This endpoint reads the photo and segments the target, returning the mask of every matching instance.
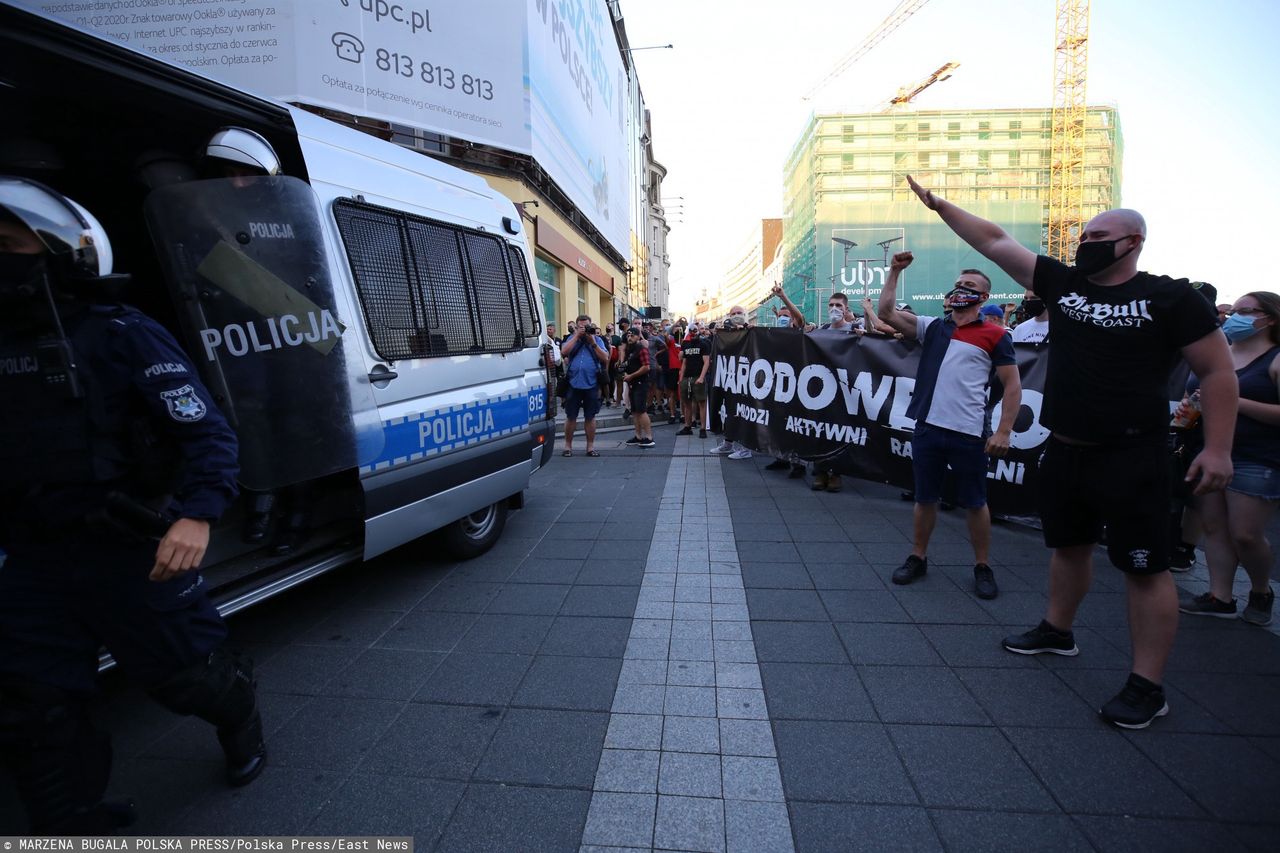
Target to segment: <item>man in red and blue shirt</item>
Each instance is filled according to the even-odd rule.
[[[935,525],[944,479],[950,468],[958,505],[965,508],[975,559],[975,595],[992,600],[999,593],[989,562],[990,516],[986,501],[987,456],[1002,456],[1008,451],[1012,427],[1021,406],[1021,385],[1011,340],[1004,327],[984,322],[979,312],[991,292],[991,280],[979,270],[963,270],[945,299],[950,315],[945,318],[922,316],[896,309],[896,289],[899,275],[914,260],[910,251],[895,254],[877,309],[878,316],[909,340],[918,340],[922,346],[913,396],[906,413],[916,421],[911,447],[915,488],[914,539],[912,552],[893,575],[893,583],[905,585],[927,574],[927,547]],[[991,434],[986,394],[994,373],[1004,388],[1000,423]]]

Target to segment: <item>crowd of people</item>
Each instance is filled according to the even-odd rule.
[[[920,345],[916,382],[908,414],[915,422],[912,443],[914,522],[912,550],[891,579],[902,586],[927,576],[927,555],[946,481],[947,500],[965,509],[974,557],[974,594],[989,599],[999,594],[990,559],[990,517],[986,500],[987,458],[1006,454],[1022,397],[1013,343],[1051,343],[1041,421],[1051,431],[1038,470],[1039,513],[1049,554],[1049,604],[1038,626],[1001,642],[1010,653],[1078,655],[1072,624],[1091,583],[1095,548],[1100,543],[1126,580],[1133,659],[1130,675],[1118,694],[1099,710],[1104,721],[1135,730],[1170,712],[1162,684],[1179,614],[1235,618],[1234,579],[1242,566],[1251,586],[1241,618],[1255,625],[1270,624],[1274,597],[1269,581],[1275,555],[1264,533],[1280,496],[1280,294],[1259,291],[1217,305],[1213,286],[1139,272],[1137,264],[1146,240],[1146,223],[1135,210],[1108,210],[1084,225],[1073,265],[1030,252],[999,227],[963,210],[908,179],[913,190],[958,236],[1026,289],[1021,304],[991,304],[991,279],[981,269],[962,269],[944,299],[944,317],[919,316],[895,298],[898,278],[913,259],[909,251],[895,255],[877,305],[864,299],[860,316],[842,292],[830,295],[826,324],[811,323],[777,285],[774,325],[813,334],[890,335]],[[721,432],[716,411],[704,412],[716,324],[681,321],[630,326],[590,348],[593,382],[569,382],[565,454],[570,456],[578,392],[626,407],[637,433],[627,443],[654,447],[651,416],[685,421],[679,434]],[[1197,597],[1179,593],[1170,573],[1191,567],[1201,542],[1210,574],[1210,590]],[[1180,360],[1191,369],[1185,396],[1170,420],[1168,393],[1170,368]],[[840,474],[821,464],[813,466],[813,489],[840,491]],[[560,346],[566,360],[578,352],[591,320],[582,317]],[[735,460],[752,459],[752,450],[726,438],[708,451]],[[806,467],[797,459],[775,459],[765,468],[804,477]],[[719,328],[747,327],[747,310],[734,305]],[[1000,422],[990,422],[996,380],[1003,396]]]

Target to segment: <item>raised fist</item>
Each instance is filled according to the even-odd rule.
[[[895,270],[900,271],[905,269],[910,266],[914,259],[913,254],[907,250],[903,252],[895,253],[891,261],[891,270]]]

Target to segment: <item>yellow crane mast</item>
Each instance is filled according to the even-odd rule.
[[[1082,226],[1087,107],[1086,94],[1090,0],[1058,0],[1056,11],[1054,85],[1051,140],[1051,160],[1045,248],[1047,254],[1069,264]]]
[[[925,90],[935,84],[949,79],[961,63],[954,61],[950,61],[937,69],[928,76],[912,84],[899,88],[898,93],[878,110],[884,112],[904,107]]]

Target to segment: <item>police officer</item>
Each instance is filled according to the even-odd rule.
[[[265,753],[250,661],[224,649],[226,626],[204,593],[199,567],[209,543],[210,527],[236,496],[237,439],[172,336],[148,316],[110,300],[112,254],[106,233],[83,207],[45,186],[20,178],[0,177],[0,546],[8,555],[0,570],[0,765],[13,774],[34,832],[73,834],[111,831],[119,815],[101,802],[111,768],[109,739],[90,724],[86,703],[95,686],[98,647],[105,645],[128,675],[142,683],[157,702],[180,714],[197,716],[216,725],[231,785],[250,783],[263,769]]]
[[[218,129],[209,139],[204,150],[204,171],[211,176],[229,179],[236,188],[243,189],[255,178],[281,175],[281,165],[275,150],[266,139],[254,131],[244,128],[229,126]],[[271,553],[278,556],[293,553],[307,538],[310,492],[306,484],[296,484],[274,491],[255,492],[249,497],[242,536],[245,542],[255,544],[265,541],[270,530],[272,517],[276,510],[282,510],[283,522],[271,542]]]

